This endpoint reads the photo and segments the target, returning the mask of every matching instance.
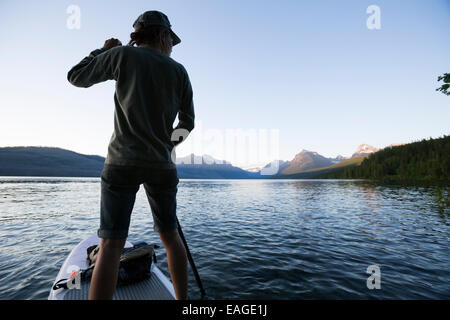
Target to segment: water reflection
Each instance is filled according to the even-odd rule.
[[[178,215],[208,294],[215,298],[238,299],[365,299],[450,298],[450,281],[448,241],[450,236],[449,213],[449,186],[389,184],[366,181],[290,180],[180,180],[178,200]],[[2,239],[0,254],[0,299],[44,299],[61,263],[75,244],[98,228],[100,185],[98,178],[71,179],[33,178],[0,178],[0,232]],[[159,237],[153,232],[149,205],[141,187],[137,195],[130,228],[130,241],[143,241],[159,243]],[[383,290],[371,291],[366,288],[366,267],[371,264],[381,265]],[[158,251],[158,262],[167,275],[167,265],[163,251]],[[199,296],[193,276],[189,278],[192,297]],[[28,282],[29,274],[37,275],[37,283]]]

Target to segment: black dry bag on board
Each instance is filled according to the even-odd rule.
[[[151,272],[152,259],[156,264],[156,257],[154,249],[159,247],[156,245],[149,245],[145,242],[141,242],[130,248],[123,249],[120,259],[118,279],[118,284],[121,285],[133,283],[150,278]],[[99,248],[97,244],[88,248],[87,249],[87,257],[89,264],[89,268],[82,273],[82,280],[89,279],[92,275],[93,269],[95,265]]]

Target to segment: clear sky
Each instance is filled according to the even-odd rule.
[[[135,19],[146,10],[159,10],[168,15],[173,29],[183,41],[173,49],[172,58],[184,65],[188,71],[193,86],[196,117],[204,131],[210,129],[223,133],[229,129],[279,129],[279,159],[290,160],[303,149],[314,151],[331,158],[339,154],[350,156],[362,142],[381,148],[392,143],[409,142],[450,133],[450,97],[435,91],[438,86],[437,76],[450,71],[450,0],[408,1],[393,0],[293,1],[234,0],[92,1],[39,1],[1,0],[0,5],[0,73],[1,106],[0,123],[0,146],[55,146],[82,153],[106,156],[107,148],[113,129],[114,82],[110,81],[85,89],[72,87],[66,80],[68,70],[94,49],[102,47],[106,38],[117,37],[126,45]],[[370,4],[380,7],[381,29],[369,30],[365,22],[370,15],[365,11]],[[73,4],[80,8],[80,29],[69,29],[67,8]],[[177,155],[186,154],[191,151],[186,144]]]

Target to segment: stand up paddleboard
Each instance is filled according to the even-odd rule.
[[[175,295],[173,286],[169,279],[160,271],[154,263],[151,264],[151,274],[150,278],[133,284],[117,286],[112,300],[175,300]],[[86,251],[88,247],[99,244],[100,240],[97,235],[93,235],[82,241],[73,249],[63,264],[55,280],[54,284],[63,279],[67,279],[74,270],[83,270],[88,268],[87,254]],[[54,290],[52,285],[48,299],[51,300],[87,300],[90,286],[90,280],[80,282],[78,287],[74,286],[70,289],[61,288]],[[133,246],[128,240],[125,245],[125,249]]]

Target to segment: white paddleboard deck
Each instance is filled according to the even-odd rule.
[[[175,300],[175,295],[173,286],[169,279],[160,271],[154,263],[152,263],[151,270],[151,274],[150,278],[134,284],[117,286],[112,300]],[[83,270],[88,268],[88,265],[86,249],[91,246],[99,244],[100,240],[97,235],[93,235],[82,241],[73,249],[63,264],[55,280],[54,284],[62,279],[67,279],[74,270]],[[49,300],[87,300],[90,286],[90,280],[82,281],[79,288],[50,290]],[[127,241],[124,247],[132,247],[133,245]]]

